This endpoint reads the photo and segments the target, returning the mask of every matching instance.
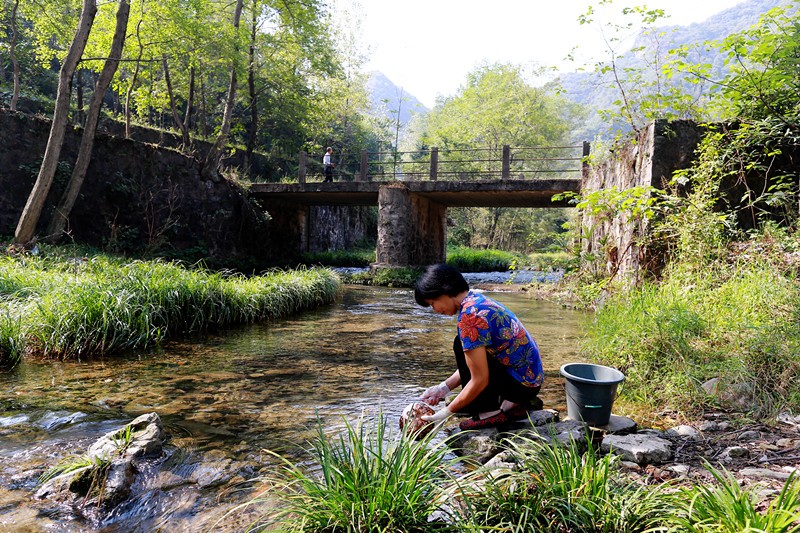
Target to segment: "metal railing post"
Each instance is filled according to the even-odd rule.
[[[299,153],[298,179],[299,184],[303,184],[306,183],[307,157],[307,154],[304,150]]]
[[[506,180],[510,178],[510,145],[503,145],[502,150],[502,162],[501,179]]]
[[[362,150],[361,153],[360,170],[356,180],[360,182],[368,180],[368,150]]]
[[[583,144],[582,165],[582,169],[581,173],[584,180],[587,179],[589,171],[589,166],[590,144],[588,141],[584,141]]]
[[[438,147],[431,147],[430,168],[430,181],[437,181],[438,169]]]

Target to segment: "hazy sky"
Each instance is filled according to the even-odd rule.
[[[602,58],[606,48],[602,40],[601,25],[582,26],[576,21],[589,5],[598,5],[598,0],[333,0],[339,18],[360,26],[360,38],[370,58],[366,68],[383,72],[391,81],[419,99],[428,107],[433,107],[436,96],[453,94],[464,81],[467,73],[483,62],[508,62],[530,66],[556,66],[562,71],[574,71],[578,65],[564,60],[577,45],[579,62],[585,63]],[[684,25],[702,21],[712,15],[747,0],[615,0],[612,5],[598,13],[597,20],[608,22],[626,6],[644,5],[665,10],[671,16],[658,25],[675,24]]]

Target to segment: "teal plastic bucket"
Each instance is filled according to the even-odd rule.
[[[600,365],[584,363],[572,363],[561,366],[560,373],[565,379],[565,385],[567,401],[567,416],[574,420],[582,420],[589,425],[600,426],[608,424],[610,419],[612,406],[617,394],[618,385],[626,378],[623,373],[613,368]]]

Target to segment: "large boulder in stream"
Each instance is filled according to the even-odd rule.
[[[137,471],[137,460],[161,456],[163,452],[163,445],[167,438],[160,417],[155,413],[149,413],[138,417],[130,423],[101,437],[90,446],[84,456],[70,459],[52,468],[51,472],[64,472],[48,480],[36,493],[37,498],[45,498],[70,505],[77,510],[86,511],[86,503],[90,503],[99,510],[107,512],[130,496],[131,488],[135,480]]]

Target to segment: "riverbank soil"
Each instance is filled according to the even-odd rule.
[[[674,459],[666,464],[641,466],[634,463],[624,463],[624,467],[633,474],[648,478],[651,482],[691,480],[695,483],[710,483],[714,481],[712,474],[706,469],[706,463],[719,470],[723,468],[729,472],[744,485],[760,484],[764,489],[779,490],[792,473],[800,469],[800,418],[782,414],[772,423],[738,423],[731,413],[706,413],[701,419],[691,423],[677,426],[659,434],[673,443]]]

